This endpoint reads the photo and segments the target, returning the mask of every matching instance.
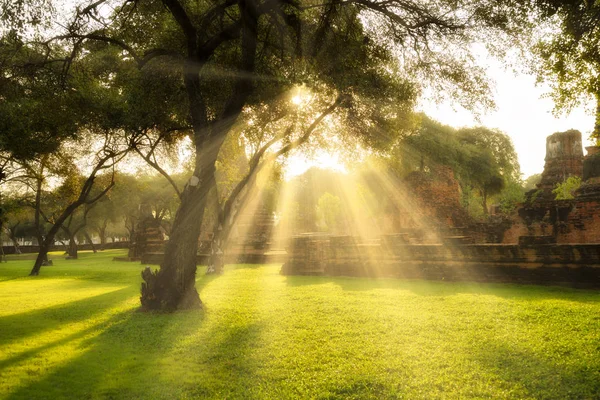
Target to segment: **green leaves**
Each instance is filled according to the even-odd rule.
[[[563,182],[556,185],[552,192],[555,196],[555,200],[565,200],[574,199],[574,195],[576,190],[581,186],[581,178],[576,176],[568,178]]]
[[[533,59],[531,63],[531,68],[537,75],[539,80],[549,82],[552,89],[551,96],[555,103],[555,112],[568,112],[574,108],[593,99],[598,102],[600,94],[600,52],[597,45],[600,40],[600,3],[584,0],[578,0],[566,2],[555,0],[537,0],[535,3],[542,16],[553,23],[553,29],[546,29],[538,39],[536,44],[533,48]],[[600,137],[600,124],[597,123],[592,136],[596,138]],[[597,122],[600,117],[600,113],[596,110]]]

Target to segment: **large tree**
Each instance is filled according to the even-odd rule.
[[[377,77],[386,77],[389,83],[396,77],[399,83],[418,74],[471,106],[485,102],[488,88],[480,70],[472,69],[468,52],[470,42],[484,27],[511,28],[505,14],[507,4],[520,4],[512,1],[381,1],[335,1],[319,3],[266,0],[221,0],[209,3],[167,0],[161,2],[101,0],[78,7],[72,20],[60,34],[44,44],[69,49],[64,65],[75,65],[81,59],[113,47],[117,65],[137,66],[138,70],[115,70],[103,80],[108,85],[134,81],[152,67],[179,76],[183,91],[164,89],[163,110],[174,110],[172,93],[184,93],[185,114],[175,111],[170,115],[174,121],[185,121],[190,128],[195,151],[194,171],[181,194],[181,203],[175,218],[164,260],[158,273],[145,273],[146,284],[142,290],[153,300],[142,305],[147,308],[168,310],[201,306],[195,287],[197,241],[209,193],[214,184],[215,163],[220,149],[245,107],[278,98],[295,85],[305,84],[311,87],[328,87],[333,102],[341,93],[355,97],[356,80],[373,79],[372,95],[383,92]],[[359,103],[353,109],[357,118],[369,111],[368,103]],[[380,95],[375,107],[395,101],[393,97]],[[146,123],[142,110],[136,109],[139,119]],[[400,56],[400,65],[392,59],[391,54]],[[381,114],[382,123],[389,116]]]

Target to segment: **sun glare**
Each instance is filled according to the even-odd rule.
[[[294,177],[302,174],[312,167],[316,167],[322,169],[332,170],[344,173],[347,173],[347,169],[343,162],[340,159],[339,155],[321,151],[311,157],[302,153],[293,155],[289,157],[284,171],[285,179],[288,180]]]
[[[295,106],[301,109],[308,104],[311,100],[311,93],[306,87],[302,85],[303,86],[297,86],[290,91],[290,102]]]

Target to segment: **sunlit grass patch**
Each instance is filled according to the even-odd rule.
[[[171,314],[137,313],[141,264],[111,261],[117,250],[98,254],[84,253],[78,261],[57,257],[54,267],[43,268],[40,277],[26,277],[31,262],[15,260],[0,266],[0,291],[0,397],[12,399],[53,398],[418,398],[599,398],[600,394],[600,293],[549,287],[344,278],[286,277],[278,274],[280,265],[230,265],[223,276],[204,276],[201,267],[197,283],[206,310]]]

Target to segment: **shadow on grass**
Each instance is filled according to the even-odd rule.
[[[208,310],[163,314],[128,311],[116,315],[105,321],[40,346],[28,349],[0,362],[0,369],[25,368],[22,383],[9,388],[8,399],[67,398],[177,398],[191,395],[199,398],[210,396],[219,398],[232,397],[244,397],[245,390],[253,384],[256,370],[261,365],[255,352],[260,343],[261,325],[248,318],[246,314],[223,315],[221,310],[211,318],[211,326],[204,326]],[[78,322],[129,299],[137,289],[137,285],[70,303],[7,317],[0,321],[0,325],[5,326],[10,322],[10,337],[1,336],[0,346],[5,343],[56,328],[63,324]],[[46,367],[43,360],[53,352],[67,351],[74,354],[63,362]],[[198,292],[220,276],[200,276],[196,283]]]
[[[54,369],[19,387],[9,395],[7,399],[64,398],[178,398],[178,393],[169,393],[170,389],[163,384],[173,381],[176,383],[176,377],[170,376],[170,370],[177,370],[178,366],[165,362],[165,358],[173,346],[186,336],[198,330],[204,319],[203,312],[194,311],[172,314],[141,313],[132,311],[127,311],[116,315],[106,322],[55,342],[45,347],[59,346],[81,338],[96,331],[101,331],[98,335],[82,341],[78,346],[83,352]],[[37,349],[37,351],[16,356],[20,361],[33,356],[45,349]]]
[[[90,334],[97,330],[102,326],[110,324],[110,321],[105,321],[62,338],[43,345],[28,350],[20,353],[17,355],[6,359],[0,362],[0,370],[4,369],[31,358],[35,357],[42,352],[68,343],[74,340],[77,340]]]
[[[569,350],[549,346],[549,351],[553,353],[543,352],[536,354],[532,351],[513,345],[497,341],[489,341],[480,346],[473,358],[476,363],[481,365],[481,369],[492,373],[501,381],[500,385],[507,389],[515,390],[514,397],[523,397],[557,399],[568,399],[572,398],[585,399],[600,399],[600,363],[596,360],[594,365],[569,354]],[[541,354],[548,356],[543,358]]]
[[[260,334],[264,326],[257,322],[231,327],[231,320],[226,320],[212,328],[206,335],[200,338],[201,343],[195,343],[190,349],[200,356],[193,362],[192,372],[196,373],[199,379],[186,381],[183,386],[183,390],[192,397],[199,398],[248,398],[252,388],[256,388],[258,384],[257,373],[263,364],[257,352],[261,345]]]
[[[286,276],[286,284],[291,287],[313,285],[320,285],[332,283],[347,291],[370,291],[378,289],[397,290],[407,290],[419,296],[426,297],[434,297],[464,294],[490,295],[507,299],[520,300],[545,300],[549,299],[575,301],[582,303],[597,303],[600,299],[600,291],[568,288],[559,286],[511,284],[505,283],[462,282],[412,279],[384,278],[312,276]]]
[[[41,309],[0,317],[0,330],[3,334],[0,337],[0,346],[5,345],[17,340],[22,340],[28,337],[39,334],[45,331],[56,329],[62,325],[73,323],[85,320],[110,308],[122,302],[131,297],[135,290],[130,286],[106,293]]]
[[[86,351],[53,371],[17,388],[6,399],[61,398],[173,398],[189,397],[244,398],[256,384],[257,371],[262,364],[259,350],[262,324],[254,322],[245,323],[233,318],[220,319],[211,329],[202,329],[205,319],[205,312],[192,311],[173,314],[161,314],[126,312],[117,315],[107,322],[100,325],[109,326],[103,330],[99,325],[57,341],[42,348],[23,353],[10,361],[17,362],[26,360],[53,346],[59,346],[101,330],[98,335],[82,341],[79,346]]]

